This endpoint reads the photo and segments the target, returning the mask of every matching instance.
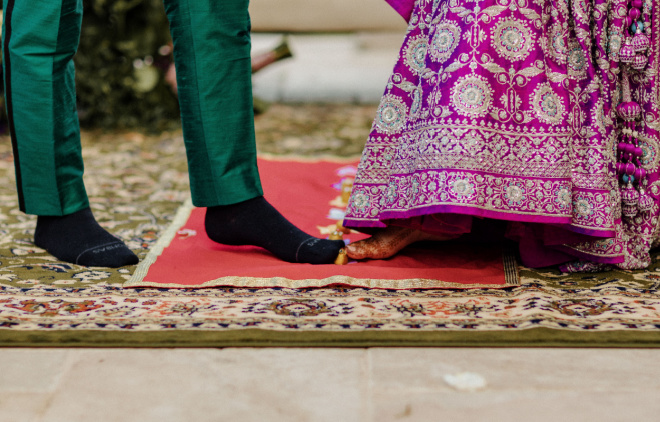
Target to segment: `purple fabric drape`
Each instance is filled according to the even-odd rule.
[[[359,166],[345,222],[346,227],[383,227],[389,224],[412,226],[435,232],[469,233],[474,217],[509,221],[508,237],[520,240],[529,263],[546,264],[550,255],[564,260],[574,256],[593,263],[615,264],[623,268],[645,268],[650,262],[649,250],[658,243],[660,136],[660,87],[657,83],[660,33],[659,0],[561,0],[550,2],[527,0],[484,0],[473,2],[454,0],[387,0],[410,23],[400,54],[383,96]]]
[[[415,4],[415,0],[385,0],[405,19],[407,23],[410,18]]]

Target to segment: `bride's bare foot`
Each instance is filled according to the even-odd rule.
[[[370,238],[349,244],[346,248],[347,255],[352,259],[360,260],[363,259],[385,259],[393,256],[407,246],[415,242],[422,241],[437,241],[450,240],[452,236],[445,237],[431,234],[416,229],[393,226],[388,227],[378,231]]]

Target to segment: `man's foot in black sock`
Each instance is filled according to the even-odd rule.
[[[206,230],[210,239],[221,244],[234,245],[252,245],[262,247],[269,251],[282,260],[295,263],[328,264],[333,263],[337,257],[339,250],[345,246],[344,242],[340,240],[326,240],[313,237],[300,230],[287,220],[263,197],[258,197],[240,203],[224,206],[209,207],[206,212],[205,223]]]
[[[89,207],[72,214],[60,217],[50,216],[38,216],[34,239],[37,246],[46,250],[60,260],[84,266],[105,267],[115,268],[127,265],[137,264],[139,259],[123,242],[109,233],[98,224]]]

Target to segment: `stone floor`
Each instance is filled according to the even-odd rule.
[[[499,349],[405,348],[381,349],[18,349],[0,349],[0,422],[155,421],[270,421],[345,421],[537,421],[656,421],[660,411],[660,351],[635,349]],[[269,153],[321,155],[330,152],[347,156],[359,154],[363,146],[354,139],[364,139],[389,72],[394,62],[401,35],[376,37],[359,34],[355,36],[290,37],[297,58],[274,65],[255,76],[255,93],[269,101],[365,103],[348,108],[337,104],[294,107],[274,104],[270,111],[282,114],[279,125],[257,124],[259,149]],[[280,39],[277,35],[255,36],[255,49],[265,49]],[[348,121],[346,127],[329,131],[327,122]]]
[[[8,422],[113,421],[121,422],[206,421],[298,421],[302,422],[335,421],[491,421],[656,421],[660,412],[660,362],[656,350],[482,349],[230,349],[131,350],[127,349],[0,349],[0,420]]]

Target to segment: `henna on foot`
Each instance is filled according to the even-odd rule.
[[[365,259],[385,259],[393,256],[410,244],[420,241],[439,241],[448,240],[454,237],[450,235],[442,236],[430,234],[420,230],[410,228],[394,226],[388,226],[388,227],[378,231],[370,238],[349,244],[346,248],[347,255],[352,259],[360,260]]]

